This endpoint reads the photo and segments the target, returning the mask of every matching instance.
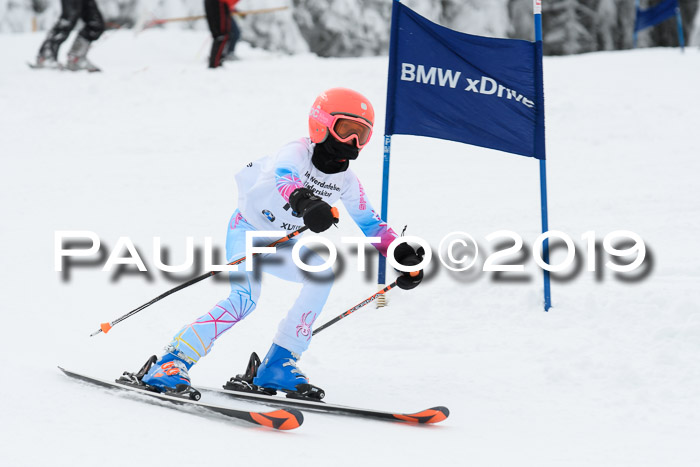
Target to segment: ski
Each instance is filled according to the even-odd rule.
[[[174,409],[178,406],[192,406],[202,408],[202,413],[211,412],[258,425],[280,430],[289,430],[297,428],[303,423],[303,414],[297,409],[278,410],[267,412],[253,412],[241,410],[205,403],[187,398],[164,394],[131,385],[119,383],[117,380],[113,382],[96,378],[67,370],[59,366],[60,370],[69,377],[98,386],[106,388],[122,390],[145,395],[155,399],[172,403]],[[198,399],[200,394],[193,390],[191,397]]]
[[[28,62],[27,61],[27,65],[32,69],[37,70],[49,70],[62,71],[64,70],[64,66],[58,62],[56,67],[46,67],[40,66],[34,63]]]
[[[443,406],[434,407],[413,413],[401,413],[323,403],[321,399],[326,395],[322,389],[307,383],[296,385],[296,391],[287,391],[287,398],[276,396],[277,391],[256,386],[253,382],[261,363],[257,353],[253,352],[244,373],[231,377],[222,389],[210,388],[199,388],[204,391],[225,395],[236,399],[256,402],[273,407],[282,408],[294,408],[321,413],[341,415],[391,421],[397,421],[421,424],[432,424],[441,422],[449,417],[449,410]]]
[[[449,409],[443,406],[434,407],[414,413],[401,413],[331,404],[320,401],[283,397],[256,392],[247,392],[235,390],[210,388],[202,387],[202,391],[225,395],[232,398],[240,400],[251,401],[278,408],[292,408],[319,413],[332,414],[399,422],[406,422],[420,424],[432,424],[441,422],[449,417]]]
[[[86,71],[90,73],[101,72],[102,70],[97,67],[93,67],[77,69],[73,70],[73,69],[68,68],[68,66],[58,62],[56,67],[44,67],[27,61],[27,65],[32,69],[37,70],[44,70],[67,71],[71,71],[75,72],[82,71]]]

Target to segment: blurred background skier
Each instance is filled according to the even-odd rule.
[[[95,0],[61,0],[62,13],[54,27],[49,31],[45,40],[41,46],[37,58],[35,68],[61,68],[58,59],[58,52],[61,45],[69,36],[79,19],[83,20],[84,25],[76,38],[69,51],[65,68],[74,71],[84,70],[91,71],[100,71],[100,69],[90,62],[86,57],[91,43],[99,38],[104,31],[105,27],[104,20]]]
[[[397,236],[373,209],[359,180],[349,166],[370,140],[375,112],[368,99],[351,89],[334,88],[318,95],[311,109],[309,119],[309,136],[287,144],[275,155],[262,158],[249,164],[236,175],[239,196],[238,205],[229,222],[226,246],[228,262],[245,255],[247,232],[277,230],[292,232],[304,226],[317,233],[327,230],[338,221],[331,206],[340,199],[352,218],[366,236],[380,238],[374,245],[381,254],[386,256],[388,246]],[[278,245],[275,255],[261,255],[262,260],[252,272],[229,272],[231,295],[218,303],[206,314],[179,330],[155,364],[150,359],[140,373],[143,382],[163,392],[186,392],[191,390],[188,370],[201,358],[210,352],[215,340],[255,310],[261,291],[261,276],[257,268],[282,279],[302,284],[301,291],[280,323],[269,350],[262,362],[253,381],[255,386],[312,398],[323,397],[322,389],[309,384],[309,379],[298,367],[298,360],[310,343],[313,327],[325,304],[333,283],[333,273],[330,269],[312,276],[296,266],[292,259],[292,248],[297,241],[293,239]],[[395,248],[395,258],[400,264],[411,266],[421,263],[423,253],[404,243]],[[424,276],[422,271],[414,276],[404,272],[397,280],[399,288],[410,289],[418,285]],[[310,249],[301,248],[301,256],[306,264],[313,266],[321,265],[326,261]],[[261,238],[260,245],[266,245],[277,239]]]
[[[239,0],[204,0],[204,4],[207,20],[213,39],[209,60],[209,68],[216,68],[221,66],[223,61],[235,59],[234,51],[237,42],[240,37],[240,30],[236,22],[231,13],[235,10],[235,6]]]

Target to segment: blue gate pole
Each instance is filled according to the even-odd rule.
[[[548,232],[547,186],[546,185],[546,159],[540,159],[540,187],[541,203],[542,233]],[[536,42],[542,42],[542,23],[541,18],[542,0],[534,0],[534,10],[535,36]],[[547,311],[551,308],[551,298],[550,275],[549,271],[543,270],[544,288],[544,310]],[[547,238],[543,242],[543,255],[542,260],[549,265],[549,242]],[[544,113],[544,108],[540,110]]]
[[[679,4],[676,8],[676,11],[677,25],[679,42],[681,50],[681,52],[684,52],[684,37],[682,23],[682,19],[681,14],[680,7]]]
[[[541,200],[542,222],[542,233],[548,232],[547,192],[546,181],[546,160],[540,160],[540,186]],[[544,290],[544,308],[547,312],[551,307],[551,295],[550,272],[546,270],[543,270]],[[543,242],[543,254],[542,258],[545,263],[549,265],[549,239],[545,239]]]
[[[637,25],[637,20],[639,15],[640,7],[640,2],[641,1],[637,0],[635,2],[635,21],[633,37],[633,48],[637,47],[638,34]]]
[[[391,149],[391,135],[384,135],[384,142],[383,171],[382,192],[381,217],[384,222],[387,222],[388,212],[388,198],[389,194],[388,190],[389,184],[390,155]],[[385,280],[386,274],[386,258],[381,254],[379,255],[378,270],[378,284],[386,284]]]
[[[397,10],[393,4],[392,11],[389,56],[389,63],[387,87],[386,114],[384,142],[383,165],[382,197],[381,212],[381,218],[384,222],[388,222],[389,173],[390,169],[391,140],[393,135],[394,93],[395,86],[392,80],[393,72],[396,68],[397,32],[398,34],[398,17]],[[380,253],[378,263],[378,284],[386,284],[386,258]]]

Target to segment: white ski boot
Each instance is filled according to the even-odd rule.
[[[38,69],[62,69],[63,67],[58,61],[55,56],[50,53],[43,54],[38,54],[35,64],[29,64],[31,68]]]
[[[78,35],[69,52],[67,62],[65,68],[71,71],[78,71],[85,70],[89,72],[98,72],[102,71],[98,67],[88,60],[86,56],[90,46],[91,42],[79,35]]]

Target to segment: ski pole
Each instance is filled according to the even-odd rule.
[[[321,331],[332,325],[342,319],[375,300],[379,296],[386,293],[390,290],[397,286],[397,281],[395,281],[385,287],[348,310],[332,319],[313,331],[311,336],[314,336]],[[409,274],[412,276],[418,275],[420,271],[414,271]]]
[[[120,317],[111,322],[101,323],[100,328],[89,336],[94,336],[100,333],[107,333],[113,326],[130,317],[167,296],[217,274],[222,271],[210,271],[171,289]],[[269,244],[265,247],[273,247],[279,244],[287,241],[297,236],[309,228],[305,226]],[[244,256],[227,264],[228,265],[236,265],[241,263],[246,260],[246,256]],[[334,215],[337,219],[337,210],[335,210]],[[259,254],[261,253],[254,253],[251,257]]]
[[[142,29],[146,29],[167,23],[174,22],[197,21],[207,17],[203,15],[199,15],[195,16],[179,17],[174,18],[154,19],[145,23]],[[235,10],[231,12],[231,16],[239,16],[244,17],[249,15],[282,11],[288,9],[288,6],[276,7],[241,11]]]

